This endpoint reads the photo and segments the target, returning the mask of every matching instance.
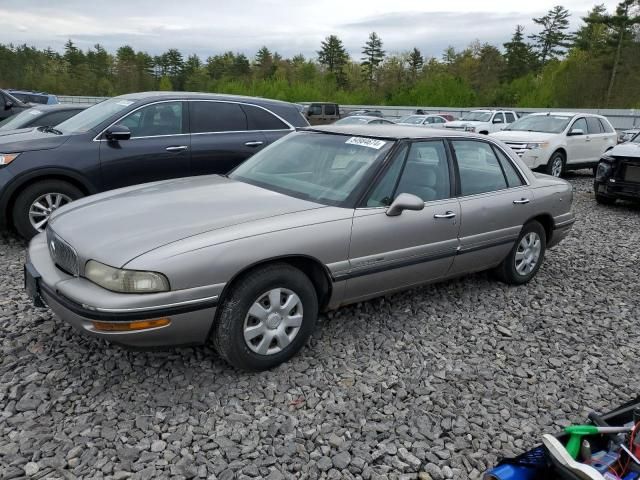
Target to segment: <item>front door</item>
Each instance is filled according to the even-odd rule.
[[[126,126],[132,131],[130,140],[110,141],[103,137],[100,141],[100,164],[103,190],[107,190],[152,181],[189,176],[190,138],[188,133],[184,103],[179,101],[153,103],[134,111],[117,123]]]
[[[451,194],[450,165],[444,141],[421,141],[405,145],[394,158],[384,175],[368,197],[365,205],[355,211],[350,249],[350,269],[347,276],[346,297],[349,301],[363,300],[385,292],[435,280],[446,276],[451,266],[458,244],[460,209],[458,200]],[[403,192],[419,196],[426,204],[422,211],[404,211],[398,216],[388,216],[386,212],[393,199]]]
[[[450,141],[457,161],[459,175],[461,216],[460,225],[460,246],[451,271],[453,275],[483,270],[495,266],[505,258],[516,240],[523,225],[530,216],[534,199],[531,191],[521,175],[506,154],[488,142],[467,139]]]

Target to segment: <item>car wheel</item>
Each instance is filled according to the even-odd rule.
[[[250,272],[239,279],[232,286],[221,308],[213,334],[213,343],[219,353],[228,363],[243,370],[260,371],[272,368],[288,360],[300,350],[314,330],[318,315],[318,301],[315,289],[309,278],[301,271],[285,263],[277,263]]]
[[[565,167],[565,159],[563,153],[557,150],[551,157],[547,164],[546,169],[546,173],[555,177],[561,177],[564,171]]]
[[[45,180],[29,185],[16,198],[13,208],[13,225],[21,236],[28,240],[37,234],[45,230],[50,216],[55,210],[66,204],[83,196],[82,192],[76,187],[67,182],[56,180]]]
[[[546,234],[544,229],[540,223],[536,221],[531,221],[524,226],[514,246],[508,255],[496,270],[498,277],[505,283],[516,285],[520,285],[528,282],[535,276],[543,262],[546,249]]]
[[[607,205],[612,205],[616,203],[616,199],[615,197],[611,197],[596,193],[595,196],[596,201],[598,204]]]

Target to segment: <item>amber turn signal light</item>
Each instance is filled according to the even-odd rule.
[[[119,332],[136,331],[160,327],[162,327],[170,324],[170,318],[158,318],[160,319],[143,320],[127,322],[112,322],[92,321],[94,329],[98,331],[111,332]]]

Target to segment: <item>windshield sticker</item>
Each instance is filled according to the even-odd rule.
[[[118,105],[122,106],[127,107],[134,103],[133,101],[121,100],[122,101],[118,101],[117,104]]]
[[[344,143],[352,145],[362,146],[378,150],[382,148],[387,142],[380,140],[370,138],[360,137],[351,137]]]
[[[42,112],[38,110],[33,109],[28,112],[32,115],[38,115],[42,113]]]

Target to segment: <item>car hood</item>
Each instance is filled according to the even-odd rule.
[[[94,259],[116,267],[122,267],[131,260],[153,249],[196,235],[267,218],[325,207],[319,204],[299,199],[220,176],[214,175],[177,179],[151,183],[115,190],[76,201],[60,209],[51,217],[50,224],[55,233],[70,244],[82,259]]]
[[[509,141],[527,143],[540,143],[548,141],[553,138],[556,134],[551,133],[539,132],[517,131],[503,130],[489,135],[502,141]]]
[[[472,121],[460,120],[456,120],[458,121],[452,121],[445,124],[444,123],[445,127],[450,128],[456,128],[468,126],[472,126],[489,123],[488,122]]]
[[[612,148],[612,149],[604,154],[608,156],[621,157],[627,157],[640,158],[640,143],[636,143],[626,142],[618,145]]]
[[[35,128],[29,129],[21,129],[8,132],[16,132],[12,134],[0,136],[0,153],[17,153],[31,151],[55,149],[67,141],[72,136],[68,135],[60,135],[52,133],[45,133]]]

